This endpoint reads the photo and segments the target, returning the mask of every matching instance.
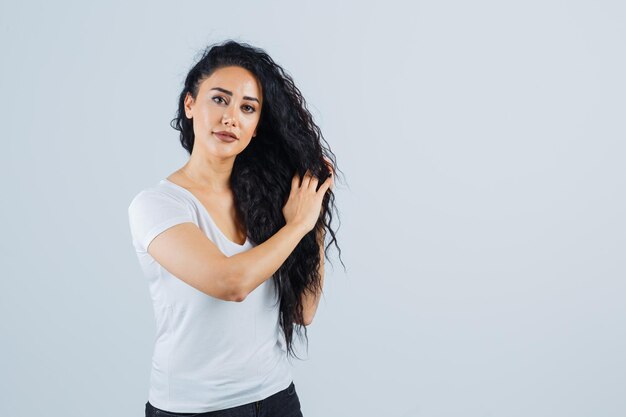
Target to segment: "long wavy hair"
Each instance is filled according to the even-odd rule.
[[[181,146],[191,155],[194,143],[193,121],[185,116],[184,101],[188,92],[196,100],[200,84],[217,69],[229,66],[237,66],[247,69],[256,77],[262,88],[263,104],[255,138],[250,143],[235,159],[230,181],[238,217],[244,224],[251,240],[259,244],[267,240],[286,224],[282,211],[290,193],[291,181],[296,172],[302,177],[307,169],[319,179],[320,186],[330,174],[328,163],[333,168],[336,184],[338,171],[335,157],[308,109],[300,91],[295,85],[291,76],[262,49],[232,40],[227,40],[221,43],[209,45],[187,75],[179,99],[176,116],[171,122],[171,126],[180,133]],[[329,189],[323,199],[321,214],[313,230],[306,234],[290,255],[272,277],[280,304],[279,322],[285,336],[287,353],[297,358],[292,344],[294,324],[299,337],[303,328],[308,350],[308,337],[306,328],[303,324],[303,294],[321,291],[321,278],[318,272],[321,248],[317,238],[328,231],[331,237],[323,253],[328,260],[327,250],[333,242],[341,255],[335,232],[331,227],[335,207],[333,191]]]

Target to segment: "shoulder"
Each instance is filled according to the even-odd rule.
[[[162,183],[159,183],[158,185],[142,189],[138,193],[134,195],[129,204],[128,209],[130,211],[139,211],[152,210],[162,208],[172,208],[176,207],[181,208],[189,208],[189,201],[184,195],[173,188],[168,187]]]
[[[137,249],[141,251],[146,251],[149,243],[156,235],[168,228],[177,224],[188,222],[196,223],[194,215],[188,203],[182,198],[176,194],[176,190],[171,190],[157,186],[143,189],[136,194],[132,199],[128,207],[128,216],[130,228],[134,243]]]

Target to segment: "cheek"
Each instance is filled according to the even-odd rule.
[[[250,118],[247,120],[246,121],[245,128],[251,132],[253,132],[256,127],[257,129],[257,126],[259,121],[258,117],[256,118]]]
[[[206,111],[199,114],[198,117],[195,117],[198,127],[207,128],[215,125],[219,123],[221,119],[214,111]]]

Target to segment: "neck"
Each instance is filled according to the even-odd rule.
[[[218,193],[230,192],[230,177],[232,170],[234,159],[218,159],[194,158],[193,153],[189,160],[181,169],[184,175],[199,189],[203,191]]]

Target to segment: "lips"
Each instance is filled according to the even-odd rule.
[[[235,139],[238,139],[236,135],[234,133],[226,131],[219,131],[214,133],[217,134],[224,136],[229,136]]]
[[[220,132],[215,132],[214,134],[219,140],[223,142],[230,143],[237,141],[238,139],[232,136],[227,134],[223,134]]]

